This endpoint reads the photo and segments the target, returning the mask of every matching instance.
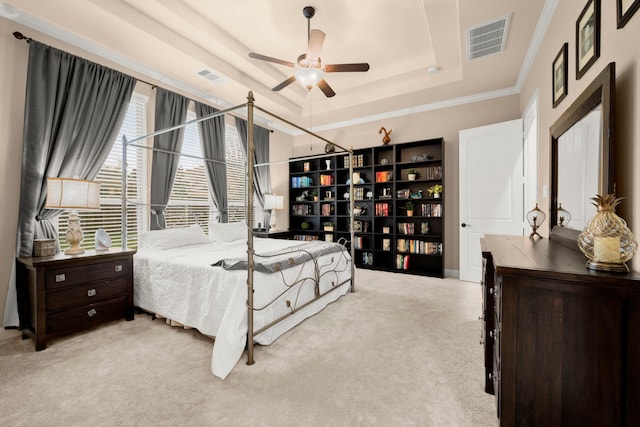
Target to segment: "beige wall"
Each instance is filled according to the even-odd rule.
[[[445,213],[445,270],[456,273],[459,269],[458,163],[458,136],[460,130],[467,129],[518,118],[519,99],[516,95],[472,103],[359,125],[333,131],[321,132],[319,134],[345,147],[362,148],[382,145],[382,136],[377,133],[381,126],[392,130],[392,144],[442,137],[445,141],[445,182],[444,187]],[[320,141],[311,144],[308,136],[299,136],[294,143],[295,156],[324,153],[324,144]]]
[[[0,310],[4,315],[4,308],[12,266],[14,261],[19,198],[20,178],[22,155],[22,138],[27,56],[27,50],[24,42],[20,43],[13,37],[12,32],[19,28],[0,17],[0,52],[3,52],[3,59],[0,63],[0,191],[2,197],[2,208],[0,212]],[[1,329],[0,339],[18,332]]]
[[[520,111],[522,112],[533,93],[539,91],[539,179],[538,198],[541,209],[549,210],[549,198],[542,198],[542,185],[549,185],[550,177],[550,152],[549,129],[554,122],[610,61],[616,63],[616,171],[617,195],[627,197],[618,210],[636,236],[640,235],[640,192],[639,169],[632,166],[640,164],[640,151],[637,147],[637,141],[640,141],[640,129],[638,125],[640,68],[638,62],[640,55],[638,44],[640,37],[640,12],[636,14],[623,29],[616,29],[616,9],[612,1],[602,2],[601,29],[601,56],[580,80],[575,79],[575,23],[585,2],[560,1],[531,70],[520,94]],[[568,95],[556,109],[552,108],[551,89],[551,64],[564,42],[569,43],[569,74]],[[632,261],[633,270],[640,271],[640,257],[636,256]]]
[[[358,148],[380,145],[381,137],[377,132],[381,125],[393,130],[392,144],[436,137],[445,137],[445,177],[447,210],[445,269],[458,271],[458,130],[514,119],[521,115],[534,92],[539,90],[539,200],[541,208],[548,210],[549,199],[542,197],[542,186],[549,183],[549,151],[548,128],[608,62],[615,61],[617,72],[617,173],[618,195],[627,197],[619,212],[628,222],[633,232],[640,224],[640,186],[636,164],[640,164],[640,151],[634,142],[640,140],[640,128],[637,124],[640,72],[637,62],[640,56],[637,44],[640,39],[640,14],[636,16],[621,30],[616,29],[615,7],[611,1],[603,3],[601,57],[581,80],[575,81],[575,22],[585,2],[560,1],[537,56],[520,95],[516,95],[360,125],[320,134],[341,144]],[[4,306],[14,253],[18,210],[25,81],[28,48],[25,43],[18,41],[11,35],[13,31],[21,31],[41,41],[113,67],[123,69],[0,17],[0,51],[4,53],[0,66],[0,106],[0,187],[4,207],[0,211],[0,312],[4,312]],[[551,108],[551,62],[564,42],[569,42],[569,94],[557,109]],[[324,143],[312,143],[313,152],[309,150],[310,143],[306,137],[294,138],[277,132],[272,135],[271,161],[285,160],[289,157],[323,152]],[[285,162],[272,167],[273,191],[284,195],[288,194],[288,167]],[[279,224],[286,224],[288,211],[278,212]],[[640,257],[636,257],[632,263],[634,270],[640,270]],[[12,332],[1,331],[0,339]]]

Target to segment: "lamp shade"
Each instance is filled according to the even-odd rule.
[[[283,196],[274,194],[265,194],[264,197],[264,210],[266,210],[283,209],[284,205],[283,204]]]
[[[100,208],[100,182],[70,178],[47,178],[47,195],[45,207],[49,209],[95,210]]]

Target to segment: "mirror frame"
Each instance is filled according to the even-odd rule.
[[[570,238],[575,242],[580,231],[557,226],[558,186],[558,145],[559,139],[563,134],[601,103],[602,109],[602,121],[600,151],[600,170],[598,194],[609,194],[615,192],[615,166],[614,159],[615,121],[615,62],[611,62],[578,97],[557,120],[550,128],[551,148],[551,169],[549,217],[550,237]]]

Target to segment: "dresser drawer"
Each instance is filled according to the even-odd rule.
[[[63,267],[56,269],[47,270],[45,277],[46,289],[49,290],[81,283],[123,277],[127,277],[131,268],[130,261],[126,259],[116,260],[70,267]]]
[[[47,292],[46,297],[46,308],[48,312],[52,312],[69,307],[75,307],[88,305],[121,296],[126,296],[128,292],[127,279],[119,279],[105,282],[96,282],[89,284]]]
[[[126,316],[127,306],[127,297],[118,298],[84,306],[74,308],[64,311],[47,314],[47,334],[54,334],[58,332],[66,332],[76,330],[81,330],[107,321],[121,318]]]

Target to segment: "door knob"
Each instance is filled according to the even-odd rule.
[[[461,225],[463,228],[471,225],[464,223],[461,224]]]

